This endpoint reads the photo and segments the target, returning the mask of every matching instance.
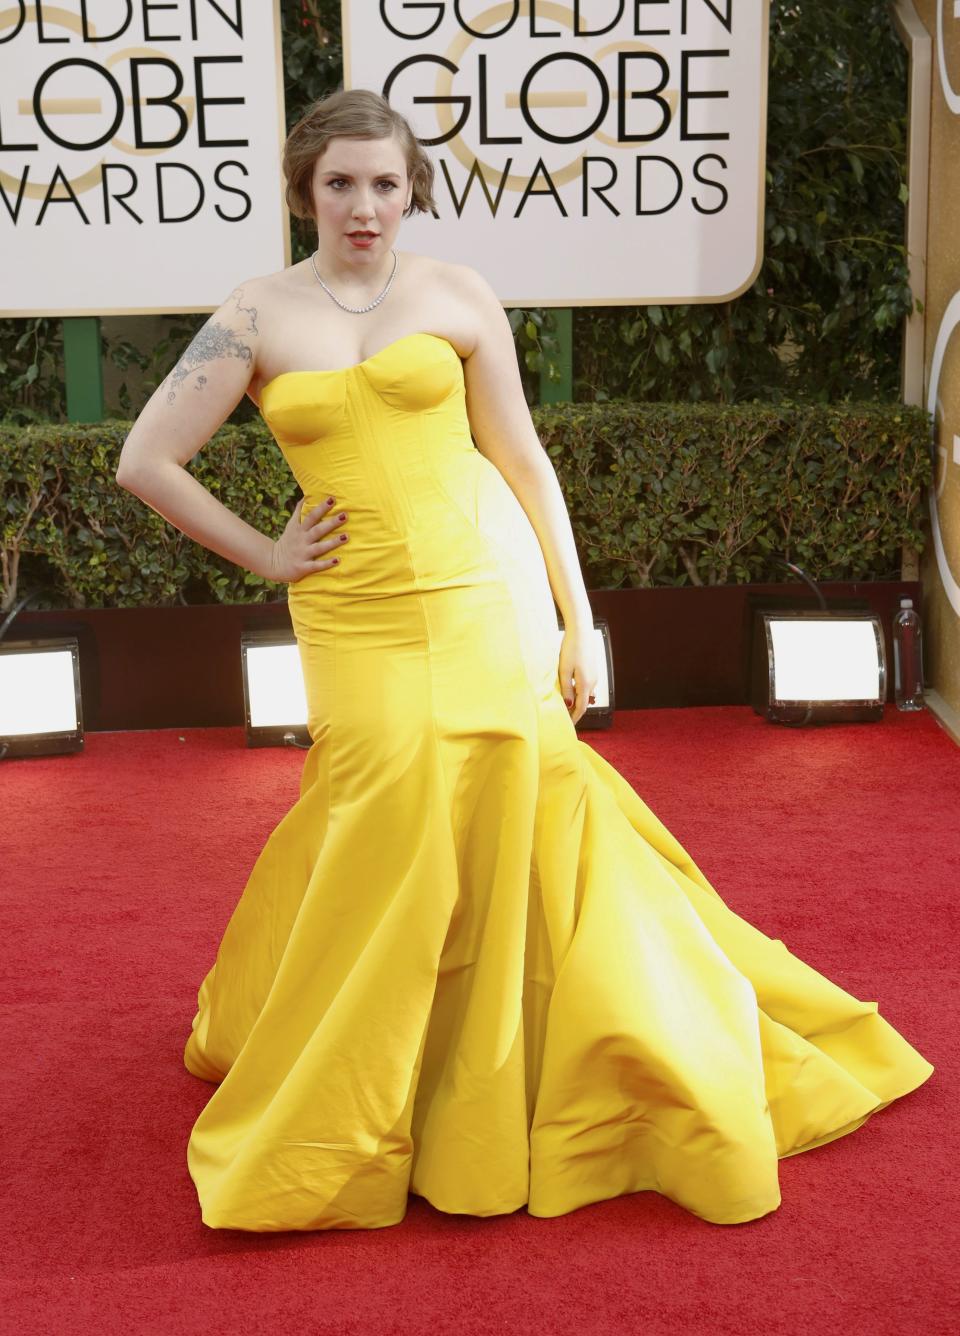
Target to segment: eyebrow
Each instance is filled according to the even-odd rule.
[[[343,171],[331,168],[323,171],[322,175],[329,176],[335,176],[353,179],[353,174]],[[372,173],[372,175],[381,178],[390,177],[400,180],[400,174],[390,171]]]

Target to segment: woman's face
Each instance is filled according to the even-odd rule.
[[[318,248],[322,254],[354,264],[365,264],[375,268],[392,246],[405,209],[409,205],[412,187],[408,179],[405,156],[398,140],[393,136],[380,139],[338,137],[330,140],[314,164],[312,183],[314,214],[318,230]]]

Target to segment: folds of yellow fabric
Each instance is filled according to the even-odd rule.
[[[415,334],[344,373],[279,377],[262,399],[267,418],[310,503],[332,494],[352,515],[342,565],[290,585],[290,608],[305,674],[311,738],[296,802],[265,841],[204,980],[184,1056],[189,1071],[217,1085],[191,1132],[186,1156],[207,1225],[255,1230],[379,1227],[402,1220],[410,1191],[445,1211],[486,1216],[520,1209],[548,1217],[623,1193],[654,1190],[714,1224],[754,1220],[779,1206],[778,1160],[843,1135],[928,1078],[934,1068],[866,1002],[851,996],[733,912],[626,780],[576,735],[556,682],[556,616],[540,544],[514,493],[470,442],[460,361],[445,340]]]

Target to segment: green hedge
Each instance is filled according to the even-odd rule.
[[[924,550],[924,497],[932,476],[929,421],[925,410],[896,404],[640,404],[615,402],[607,405],[569,404],[533,410],[540,437],[553,461],[568,505],[589,587],[732,584],[790,579],[777,559],[793,560],[817,580],[900,579],[902,547]]]
[[[539,406],[532,415],[566,498],[588,587],[715,584],[784,579],[781,557],[797,562],[815,579],[896,579],[903,545],[923,549],[923,496],[932,476],[927,414],[898,405],[738,405],[613,403]],[[191,540],[114,480],[127,423],[79,425],[35,424],[21,428],[0,425],[0,493],[3,497],[2,596],[5,609],[28,587],[39,591],[34,607],[78,607],[260,602],[285,596],[287,586],[264,580]],[[223,503],[261,531],[278,537],[299,495],[299,487],[263,422],[221,427],[188,468]]]

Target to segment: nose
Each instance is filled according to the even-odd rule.
[[[359,191],[352,212],[354,217],[359,221],[367,221],[373,217],[375,211],[369,196],[365,192]]]

